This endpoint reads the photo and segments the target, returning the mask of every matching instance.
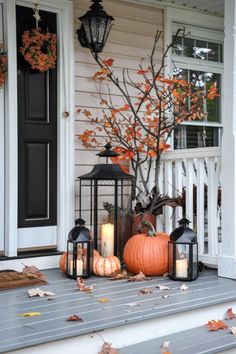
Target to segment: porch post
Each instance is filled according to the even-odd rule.
[[[224,54],[224,79],[222,93],[223,108],[222,113],[223,132],[222,151],[222,247],[221,254],[218,258],[218,275],[224,277],[236,279],[236,0],[227,0],[225,3],[225,31]]]

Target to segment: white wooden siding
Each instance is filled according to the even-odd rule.
[[[121,77],[122,69],[126,68],[130,69],[131,75],[136,76],[136,72],[141,58],[145,58],[150,52],[153,45],[154,37],[157,28],[163,31],[163,11],[159,9],[140,5],[120,3],[114,0],[103,1],[104,7],[108,14],[112,15],[115,19],[108,41],[101,56],[105,58],[111,57],[115,60],[114,65],[114,69],[119,77]],[[75,101],[76,109],[80,108],[82,110],[85,108],[98,115],[101,108],[99,104],[100,100],[97,93],[98,89],[95,83],[91,80],[91,76],[99,69],[96,64],[88,49],[85,49],[80,46],[76,37],[75,68]],[[79,186],[77,177],[90,171],[93,165],[98,162],[97,152],[93,150],[85,150],[78,137],[85,129],[92,128],[85,116],[81,113],[76,115],[75,156],[75,175],[76,195],[75,208],[77,217],[79,213]],[[86,0],[75,0],[75,27],[77,30],[80,26],[80,21],[76,19],[86,12],[91,4]],[[122,105],[123,101],[119,92],[114,87],[111,90],[113,102],[118,105]],[[158,45],[156,61],[159,61],[163,52],[163,35]],[[101,89],[104,94],[108,92],[105,84]],[[109,195],[105,198],[109,201]],[[104,136],[104,146],[106,141]],[[135,98],[135,90],[133,94]]]

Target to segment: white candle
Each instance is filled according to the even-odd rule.
[[[83,261],[82,260],[78,260],[77,258],[77,265],[76,263],[77,267],[77,276],[79,276],[83,275]]]
[[[176,277],[183,278],[187,278],[188,276],[188,267],[187,258],[181,258],[183,259],[176,260]]]
[[[114,224],[108,223],[106,224],[102,224],[101,227],[101,252],[103,256],[113,256],[114,254]]]
[[[76,262],[77,276],[79,276],[83,275],[83,262],[82,260],[78,260],[77,258]],[[73,275],[73,259],[70,263],[70,275]]]

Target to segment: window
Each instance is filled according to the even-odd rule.
[[[196,87],[206,90],[216,81],[220,94],[221,88],[221,80],[223,68],[222,59],[223,61],[223,46],[221,40],[216,41],[217,33],[214,34],[213,39],[202,38],[197,36],[198,29],[195,27],[187,30],[188,36],[184,38],[178,36],[172,48],[172,54],[173,68],[172,66],[173,75],[177,75],[188,81],[191,81]],[[175,149],[219,146],[221,133],[221,98],[217,97],[214,101],[206,99],[203,105],[204,119],[192,122],[185,122],[175,130],[173,140]],[[175,24],[174,29],[183,27],[184,26]],[[191,104],[190,99],[187,103],[187,108],[190,108]],[[210,34],[214,32],[211,29]]]

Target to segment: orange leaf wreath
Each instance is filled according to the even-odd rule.
[[[46,33],[42,32],[41,28],[34,29],[25,31],[22,35],[22,47],[20,48],[20,52],[23,56],[26,61],[30,64],[32,69],[42,72],[49,71],[47,70],[52,69],[56,66],[57,54],[57,46],[56,48],[57,39],[56,35],[48,32]]]

